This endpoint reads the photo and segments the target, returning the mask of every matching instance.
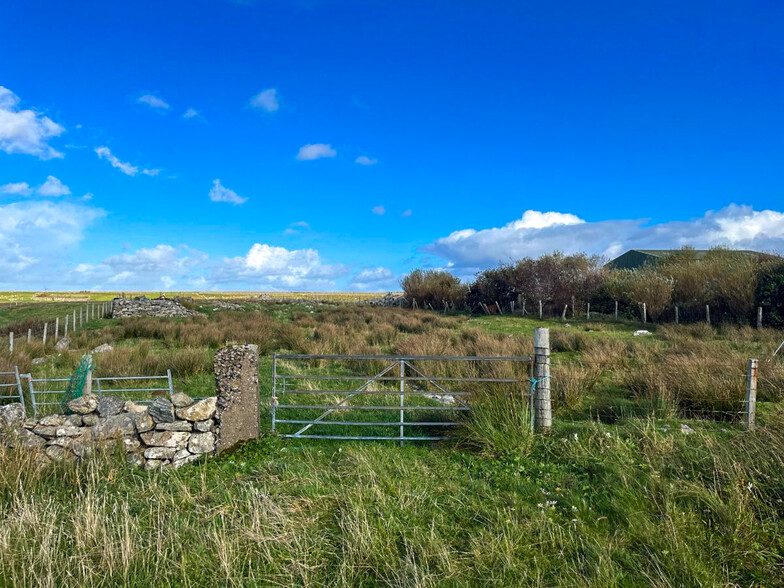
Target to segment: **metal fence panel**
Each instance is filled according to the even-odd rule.
[[[529,388],[531,357],[419,356],[369,355],[330,355],[274,354],[273,359],[273,386],[271,410],[272,430],[282,437],[311,439],[368,440],[415,441],[435,441],[449,438],[440,428],[453,428],[461,424],[455,417],[472,409],[468,401],[471,385],[493,385],[497,384],[521,386],[526,399],[530,402]],[[420,364],[438,361],[439,365],[512,363],[526,364],[527,374],[514,377],[478,373],[462,376],[436,374]],[[283,368],[288,364],[315,362],[344,362],[378,364],[384,367],[369,375],[361,375],[352,370],[345,374],[321,373],[306,370],[292,373]],[[395,428],[398,435],[334,433],[328,429],[334,427]],[[379,420],[349,418],[352,411],[378,413]],[[411,417],[426,413],[447,415],[448,419],[440,420],[432,418],[419,421]],[[332,404],[323,401],[328,394],[336,397]],[[316,416],[301,415],[311,411],[324,411]],[[317,401],[299,400],[313,394]],[[329,419],[336,412],[344,418],[337,420]],[[294,412],[292,416],[282,416],[279,411]],[[366,401],[373,397],[377,402],[357,403],[352,401]],[[295,430],[281,425],[303,425]],[[394,401],[387,404],[380,402],[395,397]],[[318,427],[319,435],[312,432],[313,427]],[[317,389],[307,389],[314,382]],[[389,419],[390,412],[395,414],[395,419]],[[341,385],[339,389],[324,389]],[[433,392],[422,388],[433,387]],[[453,385],[459,389],[450,390]]]

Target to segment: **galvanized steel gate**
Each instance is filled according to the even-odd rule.
[[[522,388],[518,392],[530,399],[529,389],[531,357],[417,356],[367,355],[289,355],[275,354],[273,358],[272,431],[289,438],[364,440],[419,441],[434,441],[447,438],[446,430],[459,424],[457,413],[471,410],[469,388],[501,384]],[[529,364],[526,372],[509,377],[484,376],[478,366],[494,363]],[[459,362],[470,363],[480,375],[465,377],[433,374],[434,364],[447,369]],[[345,416],[355,411],[364,411],[371,415],[394,415],[394,420],[353,420],[347,417],[334,420],[327,418],[338,411]],[[301,370],[303,366],[315,362],[330,366],[325,375],[321,369],[287,373],[296,366]],[[370,375],[357,375],[357,365],[374,366]],[[348,427],[365,428],[365,434],[350,434],[343,430]],[[416,413],[431,417],[424,420],[416,420]],[[370,397],[381,399],[372,404],[364,403]],[[444,415],[449,418],[441,420],[431,415]],[[394,429],[397,435],[380,433]],[[424,432],[406,435],[412,429]],[[344,368],[345,374],[335,373]]]

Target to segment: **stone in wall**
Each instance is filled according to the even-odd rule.
[[[258,349],[256,345],[233,345],[219,350],[214,357],[214,369],[216,381],[217,409],[215,416],[216,426],[216,452],[223,451],[243,441],[258,438],[260,433],[258,364]]]
[[[112,318],[125,318],[145,316],[164,318],[169,317],[189,317],[199,314],[188,309],[176,300],[170,299],[147,299],[144,295],[133,299],[115,298],[112,302],[112,310],[111,314]]]

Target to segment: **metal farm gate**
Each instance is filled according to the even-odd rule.
[[[457,415],[471,410],[470,396],[492,386],[504,386],[511,393],[524,394],[530,403],[531,357],[415,356],[365,355],[289,355],[275,354],[273,358],[272,431],[289,438],[361,440],[422,441],[435,441],[447,438],[449,430],[461,424]]]

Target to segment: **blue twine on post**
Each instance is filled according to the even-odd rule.
[[[529,380],[531,383],[531,387],[530,394],[533,396],[535,392],[537,385],[542,381],[551,377],[549,376],[544,376],[538,379],[534,378],[530,378]]]

